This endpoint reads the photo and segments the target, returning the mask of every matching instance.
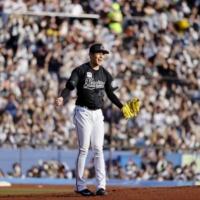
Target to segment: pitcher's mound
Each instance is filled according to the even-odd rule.
[[[85,197],[78,194],[74,192],[74,186],[63,186],[55,185],[57,186],[50,185],[52,186],[44,185],[40,186],[36,185],[12,185],[9,189],[7,194],[0,195],[0,200],[84,200],[88,199],[103,200],[103,199],[108,200],[200,200],[200,187],[198,186],[169,187],[146,188],[142,187],[138,188],[134,187],[121,187],[107,186],[107,190],[108,194],[107,196],[97,196]],[[17,195],[11,194],[11,190],[12,188],[16,189],[17,188],[24,192]],[[28,195],[27,191],[30,187],[32,190],[40,192],[40,194],[30,193]],[[89,189],[95,192],[93,187],[88,186]],[[50,190],[50,193],[46,193],[47,189]],[[41,193],[43,189],[44,193],[42,195]],[[55,191],[57,192],[52,192]],[[1,191],[1,187],[0,190]]]

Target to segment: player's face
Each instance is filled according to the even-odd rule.
[[[90,53],[90,57],[91,61],[94,65],[101,65],[105,57],[105,54],[101,52],[96,52],[98,53]]]

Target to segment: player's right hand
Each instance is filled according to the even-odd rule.
[[[56,97],[55,104],[57,106],[58,106],[62,105],[63,101],[63,97],[58,97],[57,99]]]

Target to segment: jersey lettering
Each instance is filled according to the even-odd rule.
[[[85,83],[83,87],[83,88],[91,90],[95,89],[104,88],[105,82],[103,82],[99,80],[98,81],[94,81],[93,78],[87,78],[85,81]]]

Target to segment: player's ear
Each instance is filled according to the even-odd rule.
[[[93,56],[93,53],[90,53],[88,54],[90,58]]]

